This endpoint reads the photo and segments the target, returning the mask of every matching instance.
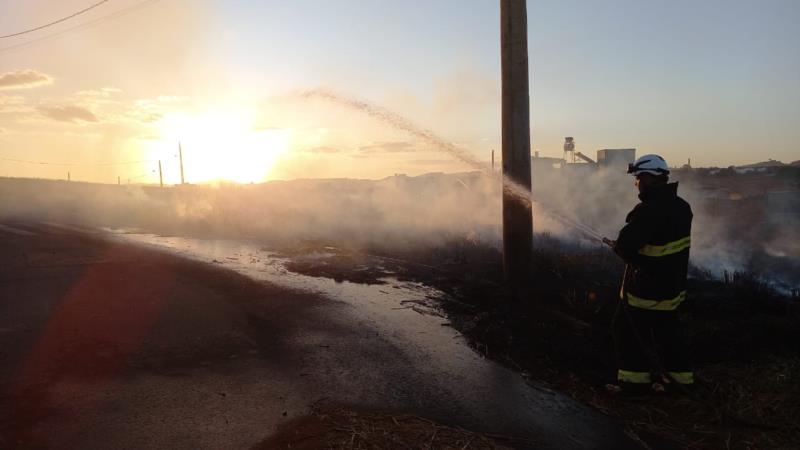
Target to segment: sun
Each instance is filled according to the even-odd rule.
[[[256,183],[268,180],[278,159],[289,150],[289,130],[272,128],[258,129],[254,127],[254,112],[246,110],[214,110],[197,115],[177,114],[168,114],[158,121],[160,154],[167,153],[174,159],[179,141],[182,149],[186,181],[192,183],[204,183],[218,181],[228,181],[242,183]],[[168,180],[175,180],[176,173],[164,175]]]

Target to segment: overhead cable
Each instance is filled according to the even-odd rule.
[[[72,14],[49,23],[33,28],[10,34],[6,35],[0,36],[0,39],[8,38],[18,36],[36,31],[58,24],[82,14],[87,12],[103,4],[108,2],[110,0],[102,0],[90,6]]]
[[[47,35],[16,44],[4,47],[0,47],[0,53],[4,53],[10,51],[35,44],[39,42],[58,37],[73,31],[76,31],[91,27],[107,20],[123,16],[142,8],[160,0],[145,0],[129,7],[84,23]]]

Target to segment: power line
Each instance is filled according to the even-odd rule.
[[[101,17],[85,23],[74,26],[70,28],[24,42],[0,48],[0,53],[4,53],[10,51],[35,44],[39,42],[55,38],[73,31],[77,31],[83,29],[91,27],[106,20],[123,16],[156,2],[160,0],[145,0],[129,7]]]
[[[110,0],[102,0],[84,9],[67,16],[46,24],[37,27],[14,33],[6,35],[0,36],[0,39],[13,37],[29,33],[43,29],[52,26],[70,19],[89,11],[103,4],[108,2]]]

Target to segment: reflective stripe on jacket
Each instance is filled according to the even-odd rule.
[[[632,272],[627,288],[628,302],[631,306],[645,309],[667,311],[676,309],[686,299],[686,280],[691,240],[691,224],[693,216],[690,205],[677,195],[678,183],[671,183],[652,188],[639,195],[641,202],[628,214],[625,225],[620,232],[614,250],[630,265]]]

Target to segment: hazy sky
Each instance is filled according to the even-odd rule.
[[[0,41],[0,159],[0,175],[64,178],[69,170],[74,179],[115,182],[117,178],[157,182],[157,160],[162,159],[167,183],[177,181],[176,141],[183,141],[189,182],[221,177],[244,181],[272,178],[321,177],[378,177],[466,168],[407,135],[347,109],[315,101],[298,101],[290,93],[321,86],[378,103],[471,150],[478,159],[488,159],[491,148],[499,149],[500,108],[499,5],[497,1],[334,1],[112,0],[90,12],[47,29]],[[635,147],[641,152],[660,152],[675,166],[691,158],[694,165],[726,166],[774,158],[789,162],[800,158],[800,2],[793,0],[745,1],[584,1],[528,1],[533,147],[545,155],[560,156],[564,136],[575,136],[578,149],[592,156],[598,148]],[[87,7],[93,0],[0,0],[0,36],[37,26]],[[11,159],[67,164],[46,165],[15,162]],[[109,163],[145,160],[127,165]]]

